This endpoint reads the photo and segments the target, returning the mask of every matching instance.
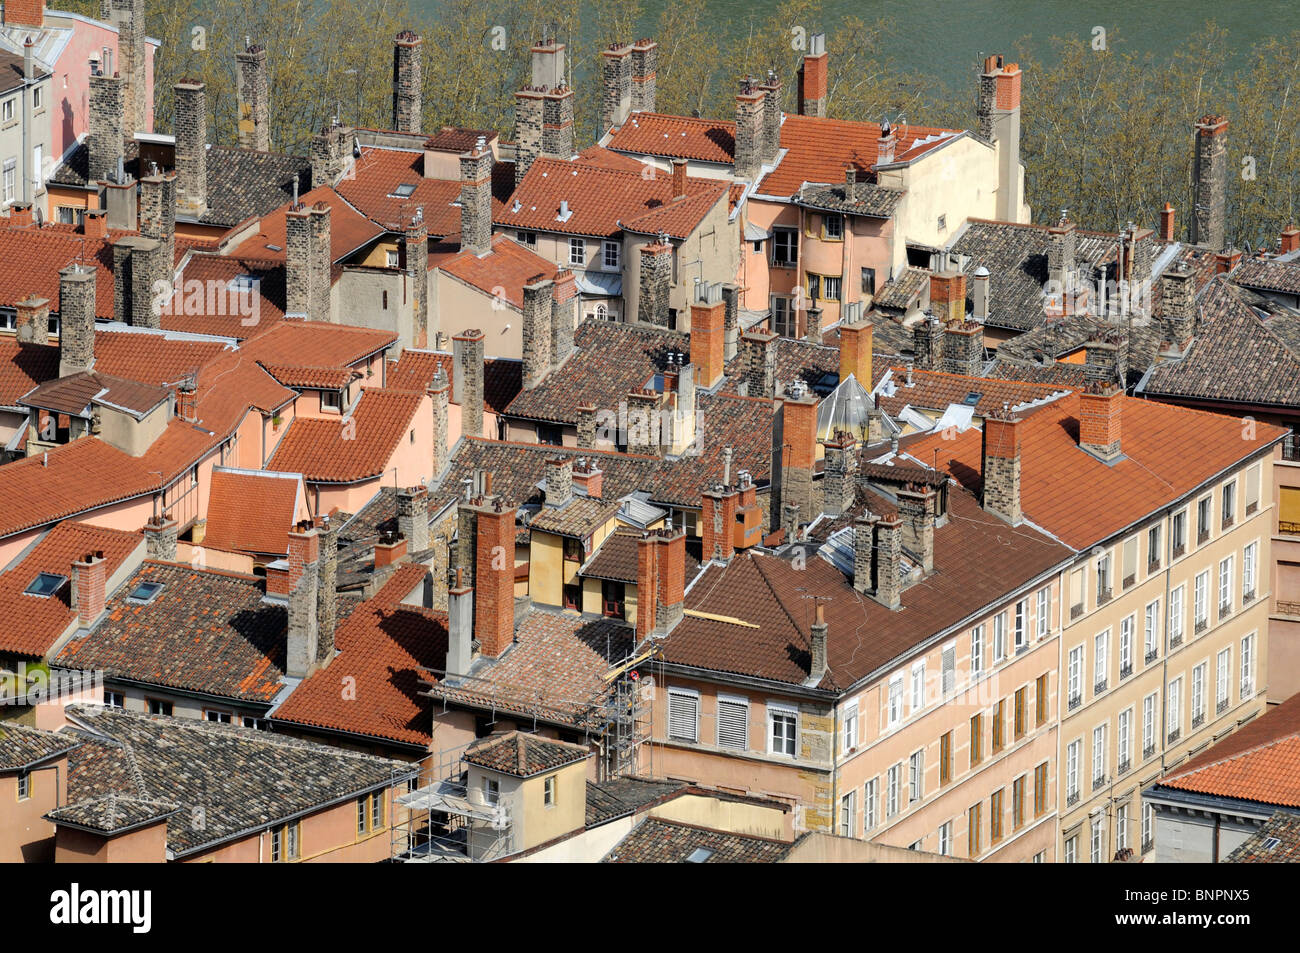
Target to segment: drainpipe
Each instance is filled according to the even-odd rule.
[[[838,743],[839,707],[837,699],[832,705],[831,773],[832,798],[831,809],[831,833],[834,837],[838,824],[839,799],[838,790]]]

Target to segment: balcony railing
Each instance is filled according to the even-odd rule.
[[[1129,677],[1133,674],[1133,668],[1132,664],[1126,664],[1120,668],[1120,679],[1123,680]]]
[[[1229,603],[1222,603],[1219,607],[1219,618],[1222,619],[1231,614],[1232,608]]]
[[[1192,721],[1192,729],[1195,730],[1204,724],[1206,717],[1204,713],[1195,715]]]
[[[1221,530],[1226,530],[1235,524],[1235,517],[1231,516],[1223,517],[1221,524]]]
[[[1256,595],[1254,591],[1250,590],[1243,593],[1243,605],[1248,604],[1254,601]]]
[[[1154,756],[1156,749],[1155,745],[1151,744],[1144,748],[1143,756],[1144,760],[1148,760]]]
[[[1179,544],[1174,547],[1172,553],[1172,558],[1176,559],[1182,557],[1186,552],[1186,544]]]
[[[1080,706],[1082,699],[1081,695],[1076,694],[1069,697],[1068,708],[1071,712]]]
[[[1199,635],[1206,631],[1208,624],[1208,620],[1204,618],[1197,620],[1195,624],[1195,634]]]
[[[1126,759],[1120,762],[1117,766],[1117,776],[1123,776],[1129,771],[1131,766],[1130,761]]]
[[[1198,532],[1198,545],[1204,544],[1210,537],[1210,530],[1208,529],[1203,529]]]
[[[1228,698],[1220,698],[1216,704],[1216,715],[1222,714],[1224,712],[1228,709],[1230,703]]]
[[[1136,574],[1134,573],[1123,578],[1122,587],[1125,590],[1132,587],[1136,580]]]
[[[1106,776],[1104,774],[1094,778],[1093,787],[1094,792],[1104,787],[1107,782]]]
[[[1071,607],[1071,619],[1074,620],[1081,616],[1084,612],[1084,604],[1078,604]],[[1297,524],[1296,534],[1300,534],[1300,524]]]
[[[1168,733],[1167,740],[1168,744],[1173,744],[1177,742],[1181,736],[1181,729],[1173,729]]]
[[[1103,679],[1095,683],[1094,688],[1094,694],[1099,695],[1105,692],[1107,688],[1107,679]]]
[[[1148,561],[1148,573],[1151,574],[1156,572],[1160,569],[1161,565],[1159,558],[1156,558]]]
[[[1067,800],[1067,807],[1072,807],[1078,803],[1080,799],[1080,793],[1076,791],[1068,795]]]
[[[1108,602],[1113,598],[1113,594],[1110,588],[1100,589],[1098,593],[1097,600],[1098,606],[1103,605]]]
[[[1145,653],[1145,662],[1148,664],[1154,661],[1158,656],[1158,649],[1152,648]]]
[[[1183,635],[1181,631],[1174,633],[1170,636],[1170,647],[1175,648],[1182,644],[1183,639]]]
[[[1141,851],[1143,855],[1149,854],[1153,847],[1153,840],[1149,838],[1142,840]]]
[[[1245,514],[1248,516],[1253,515],[1257,511],[1259,506],[1258,502],[1251,502],[1246,505],[1245,510]]]

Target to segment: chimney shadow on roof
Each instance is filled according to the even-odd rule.
[[[706,132],[706,137],[723,151],[730,155],[734,155],[735,149],[735,139],[734,134],[721,127],[711,127]]]

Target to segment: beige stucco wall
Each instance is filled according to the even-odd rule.
[[[47,862],[54,859],[54,824],[43,819],[44,814],[67,801],[67,756],[63,755],[37,766],[29,772],[29,798],[18,800],[18,774],[14,772],[0,773],[0,863]]]

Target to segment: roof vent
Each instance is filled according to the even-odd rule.
[[[567,200],[561,200],[557,221],[563,222],[567,222],[572,215],[572,211]]]

